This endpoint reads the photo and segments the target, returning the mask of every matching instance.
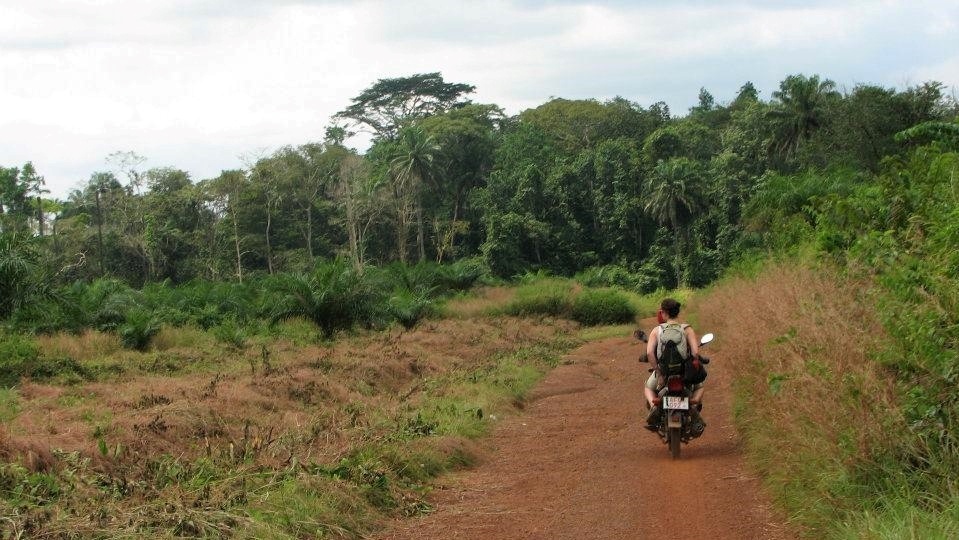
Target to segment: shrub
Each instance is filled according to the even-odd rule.
[[[269,285],[279,297],[271,300],[272,304],[268,310],[273,322],[292,317],[301,316],[311,319],[319,326],[328,338],[337,330],[348,329],[357,324],[372,326],[377,320],[377,312],[375,308],[383,295],[382,289],[370,278],[358,272],[346,261],[336,260],[322,265],[311,275],[289,275],[275,276]]]
[[[247,335],[243,328],[233,319],[227,319],[220,325],[212,329],[213,335],[221,342],[236,349],[242,349],[246,347]]]
[[[422,295],[431,296],[441,292],[443,268],[436,264],[429,262],[421,262],[414,265],[408,265],[395,261],[384,268],[383,277],[391,283],[392,287],[405,290]]]
[[[418,295],[407,291],[403,291],[390,298],[387,307],[388,314],[407,329],[413,328],[419,321],[431,315],[434,311],[434,306],[432,301],[424,295]]]
[[[618,265],[607,265],[588,268],[577,273],[574,278],[577,281],[588,287],[604,287],[617,286],[625,289],[640,290],[640,284],[645,282],[642,274],[632,272],[625,267]]]
[[[571,305],[571,283],[565,280],[553,278],[547,278],[534,281],[522,286],[517,290],[515,298],[503,309],[506,314],[519,316],[531,315],[565,316],[570,313]]]
[[[142,308],[135,308],[129,312],[124,323],[119,327],[118,332],[123,346],[132,349],[143,351],[149,346],[150,341],[160,330],[160,325],[154,317],[152,313]]]
[[[36,379],[46,379],[64,375],[74,379],[79,378],[88,379],[92,378],[91,373],[74,359],[66,356],[45,357],[41,355],[38,345],[32,338],[14,334],[0,334],[0,387],[10,387],[18,384],[22,377],[28,377]]]
[[[9,387],[17,384],[22,376],[29,375],[35,367],[39,357],[39,349],[33,340],[26,337],[14,334],[0,334],[0,386]]]
[[[288,340],[298,346],[314,344],[321,340],[322,336],[317,325],[310,319],[299,317],[294,317],[279,321],[265,329],[265,333],[271,336]]]
[[[571,313],[573,320],[585,325],[617,324],[634,322],[636,311],[626,296],[612,289],[590,289],[584,291],[575,298],[572,304]]]
[[[161,330],[151,339],[150,344],[153,349],[157,351],[163,351],[178,348],[189,348],[202,350],[206,350],[213,346],[215,336],[212,336],[207,332],[197,327],[190,325],[176,327],[165,324],[161,324]]]
[[[444,288],[450,291],[464,291],[473,287],[476,282],[488,274],[489,270],[481,258],[471,258],[469,259],[463,259],[444,267],[442,279]]]

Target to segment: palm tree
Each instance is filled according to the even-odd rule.
[[[780,83],[780,89],[772,94],[773,98],[779,102],[769,113],[777,129],[777,133],[773,143],[773,149],[786,157],[790,156],[824,124],[824,108],[828,101],[839,96],[834,82],[828,79],[820,80],[819,76],[790,75]]]
[[[378,290],[370,279],[356,270],[350,262],[338,258],[324,264],[320,264],[312,274],[280,274],[273,277],[271,287],[276,294],[267,310],[273,322],[297,316],[309,318],[319,326],[326,337],[331,337],[336,330],[350,328],[356,323],[371,323],[374,317],[374,307],[381,301]]]
[[[644,209],[646,213],[660,224],[670,227],[674,237],[676,283],[681,283],[682,239],[688,239],[688,225],[697,211],[702,208],[701,173],[696,163],[690,159],[681,157],[658,162],[647,184],[647,199]]]
[[[424,182],[435,179],[440,148],[433,138],[416,125],[403,130],[400,134],[390,162],[390,171],[395,183],[394,189],[400,198],[412,198],[417,225],[417,243],[420,261],[425,261],[425,228],[424,224],[422,196]],[[405,228],[405,220],[400,219],[397,226]],[[405,253],[405,246],[399,246],[401,254]],[[400,232],[399,239],[405,238],[405,234]]]
[[[5,318],[17,307],[23,303],[26,292],[30,289],[31,277],[36,270],[38,255],[34,241],[28,235],[18,232],[0,233],[0,318]]]

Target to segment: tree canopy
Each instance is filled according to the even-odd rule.
[[[349,121],[356,127],[369,130],[378,138],[394,138],[402,127],[413,121],[444,112],[467,103],[469,101],[461,101],[462,96],[475,92],[475,86],[462,83],[446,83],[439,72],[434,72],[403,77],[380,79],[353,99],[351,105],[336,114],[334,118]]]
[[[215,178],[197,180],[176,167],[143,168],[145,158],[129,151],[109,155],[110,170],[94,171],[85,185],[61,201],[51,200],[35,164],[0,167],[0,233],[36,236],[36,260],[62,283],[110,276],[138,286],[164,280],[180,283],[195,279],[244,281],[248,276],[310,270],[318,261],[346,256],[356,268],[395,261],[452,261],[477,257],[504,278],[536,270],[569,275],[597,265],[634,273],[645,288],[707,282],[741,251],[755,244],[752,231],[761,212],[745,216],[769,190],[779,189],[775,179],[814,170],[848,169],[871,175],[886,161],[922,144],[955,145],[957,103],[933,81],[902,90],[862,84],[845,93],[820,75],[789,75],[765,99],[752,82],[742,84],[731,103],[720,103],[710,89],[699,88],[697,104],[684,116],[673,116],[663,101],[642,105],[620,96],[609,100],[556,98],[509,117],[498,105],[469,102],[474,85],[446,82],[438,72],[377,80],[334,117],[318,141],[287,145]],[[363,128],[375,134],[370,148],[361,154],[344,146],[352,128]]]

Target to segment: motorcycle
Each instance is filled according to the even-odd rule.
[[[669,449],[671,455],[674,459],[679,457],[681,452],[681,444],[685,444],[702,434],[702,425],[697,426],[693,416],[690,411],[691,406],[697,407],[697,412],[701,411],[702,403],[693,405],[690,403],[691,389],[684,380],[683,376],[674,374],[667,377],[666,381],[658,393],[658,403],[653,404],[660,406],[661,414],[657,432]],[[714,339],[713,333],[706,333],[700,340],[700,349]],[[635,336],[643,342],[647,341],[645,334],[638,330]],[[700,353],[699,360],[702,364],[708,364],[711,360]],[[649,361],[642,356],[639,361]],[[653,372],[657,368],[652,368],[648,371]]]

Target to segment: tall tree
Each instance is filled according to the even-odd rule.
[[[424,183],[435,180],[437,172],[436,164],[440,149],[433,138],[418,126],[411,126],[401,131],[390,163],[390,173],[397,186],[396,191],[404,198],[408,197],[412,201],[417,229],[417,243],[419,260],[424,261],[426,257],[425,248],[425,230],[423,204]]]
[[[759,101],[759,93],[755,86],[752,82],[748,81],[740,87],[736,97],[730,105],[730,109],[738,110],[748,105]]]
[[[243,268],[243,255],[247,252],[243,248],[243,238],[240,233],[240,208],[244,194],[249,188],[249,181],[245,173],[240,170],[225,170],[219,176],[211,182],[212,191],[215,195],[214,204],[217,209],[229,215],[230,224],[233,240],[233,251],[237,280],[242,284],[244,275]]]
[[[280,159],[274,157],[259,159],[250,170],[250,187],[256,195],[259,201],[261,210],[265,211],[265,220],[262,224],[263,229],[264,251],[268,272],[272,275],[276,272],[273,242],[274,225],[276,218],[281,217],[279,210],[281,203],[290,195],[283,184],[283,165]]]
[[[475,91],[474,85],[459,83],[446,83],[439,71],[405,77],[381,79],[354,98],[350,106],[336,114],[334,118],[351,122],[354,126],[373,133],[376,138],[393,139],[401,129],[417,119],[444,112],[468,102],[460,98]]]
[[[43,195],[50,192],[44,188],[45,182],[44,177],[38,174],[31,162],[27,162],[21,170],[20,176],[26,196],[30,198],[31,202],[30,206],[34,207],[35,215],[37,222],[39,236],[44,236],[44,212]]]
[[[144,204],[146,225],[145,236],[151,270],[150,280],[169,279],[176,283],[186,280],[198,274],[198,255],[203,248],[204,231],[208,230],[208,223],[213,220],[213,215],[202,190],[193,185],[187,172],[172,168],[155,168],[147,171],[144,176],[149,191],[142,196]]]
[[[22,180],[20,169],[15,167],[8,168],[0,167],[0,219],[0,231],[26,230],[29,210],[27,187]]]
[[[442,170],[441,177],[435,177],[427,198],[431,207],[437,262],[441,262],[448,256],[454,256],[461,247],[457,245],[458,238],[463,238],[463,249],[476,249],[482,241],[481,228],[477,226],[480,220],[470,203],[471,195],[476,189],[484,186],[493,164],[493,154],[506,119],[501,109],[495,105],[471,104],[422,120],[419,124],[441,147],[438,169]]]
[[[807,77],[801,74],[789,76],[780,83],[780,88],[772,94],[776,102],[769,114],[777,130],[776,137],[773,142],[776,151],[787,158],[792,157],[803,143],[809,140],[816,131],[823,127],[826,121],[825,112],[828,102],[839,97],[839,93],[835,89],[835,83],[829,79],[821,80],[818,75]]]
[[[343,224],[347,234],[347,251],[355,269],[360,273],[366,264],[367,234],[373,224],[381,215],[383,207],[380,191],[372,180],[369,163],[365,158],[350,153],[342,159],[336,182],[330,195],[343,207]]]
[[[329,213],[329,202],[324,196],[332,189],[337,180],[342,161],[351,153],[340,144],[328,142],[325,143],[310,143],[286,150],[284,157],[286,181],[292,202],[303,218],[297,222],[307,250],[307,255],[311,261],[315,256],[314,248],[316,243],[315,222]]]
[[[702,179],[699,164],[686,158],[674,158],[667,161],[660,161],[653,170],[648,183],[645,211],[658,222],[669,227],[673,235],[676,279],[678,284],[682,282],[682,254],[683,240],[688,240],[688,226],[697,210],[702,207]]]

